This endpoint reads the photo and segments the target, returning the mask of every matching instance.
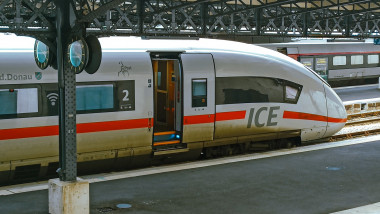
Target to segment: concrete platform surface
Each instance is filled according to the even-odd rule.
[[[367,99],[380,98],[380,89],[378,89],[378,84],[373,84],[375,85],[352,86],[346,87],[334,88],[334,90],[342,100],[344,103],[345,101],[360,100]]]
[[[90,205],[91,213],[214,213],[249,213],[314,214],[336,212],[375,203],[380,201],[380,141],[374,141],[360,144],[265,158],[237,162],[220,165],[176,171],[95,183],[90,184]],[[48,213],[48,194],[46,190],[0,196],[0,213],[12,214],[35,213]],[[117,208],[117,204],[130,204],[131,208]]]

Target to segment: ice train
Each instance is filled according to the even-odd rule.
[[[258,142],[272,142],[287,141],[294,142],[307,141],[329,137],[341,129],[346,123],[346,112],[341,100],[324,80],[311,70],[300,63],[280,53],[257,46],[228,41],[205,39],[183,40],[143,39],[135,37],[109,37],[100,39],[103,52],[102,62],[98,71],[94,75],[83,72],[76,76],[77,82],[77,145],[79,174],[89,173],[100,168],[117,169],[147,165],[166,159],[196,158],[200,156],[246,149]],[[57,71],[51,68],[41,70],[36,66],[33,54],[34,39],[6,35],[1,37],[0,62],[0,184],[5,184],[30,178],[40,178],[51,175],[57,176],[55,171],[58,167],[58,100]]]

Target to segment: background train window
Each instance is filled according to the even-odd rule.
[[[334,56],[333,59],[333,65],[335,66],[342,65],[346,65],[346,56]]]
[[[207,105],[207,79],[193,79],[192,82],[192,107],[206,107]]]
[[[379,62],[379,55],[375,54],[371,54],[369,55],[368,56],[368,64],[378,64]]]
[[[363,55],[352,55],[351,58],[351,64],[354,65],[362,65],[363,63]]]
[[[279,103],[284,102],[284,85],[283,87],[284,80],[274,78],[260,77],[217,77],[216,80],[216,104],[227,104],[250,103],[261,103],[274,102]]]
[[[325,57],[318,58],[320,57],[316,58],[315,70],[318,74],[322,76],[322,77],[327,75],[328,65],[328,59],[329,58]]]
[[[76,93],[78,94],[76,95],[77,109],[78,111],[87,110],[89,110],[114,109],[114,94],[113,85],[88,85],[84,86],[77,86]]]
[[[306,58],[302,57],[301,59],[300,57],[300,62],[305,66],[311,69],[314,69],[314,65],[313,58]]]
[[[23,88],[21,89],[0,89],[0,116],[4,117],[8,117],[10,118],[19,116],[19,114],[23,114],[38,113],[38,88]]]

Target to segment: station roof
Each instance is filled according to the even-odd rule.
[[[85,29],[87,33],[99,36],[122,35],[186,36],[209,37],[238,36],[261,37],[358,37],[362,38],[375,37],[380,37],[379,27],[380,15],[380,2],[371,0],[231,0],[99,0],[72,0],[72,11],[71,16],[73,31],[78,32]],[[56,8],[53,0],[19,1],[5,0],[0,3],[0,32],[11,32],[21,35],[31,36],[42,40],[54,37],[55,27]]]

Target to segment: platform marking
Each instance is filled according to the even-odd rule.
[[[266,158],[300,153],[332,148],[333,148],[366,143],[380,140],[380,135],[372,136],[364,138],[351,139],[335,142],[330,142],[314,145],[272,151],[242,155],[235,157],[228,157],[216,159],[192,162],[190,163],[183,163],[172,165],[146,168],[121,172],[104,173],[100,174],[84,176],[80,177],[83,179],[89,181],[89,183],[94,183],[122,179],[155,174],[183,170],[219,165]],[[48,181],[40,181],[42,182],[37,182],[17,185],[0,187],[0,195],[7,195],[48,189]]]
[[[342,211],[331,213],[332,214],[379,214],[380,212],[380,202],[378,203],[376,203],[360,207],[355,208]]]

